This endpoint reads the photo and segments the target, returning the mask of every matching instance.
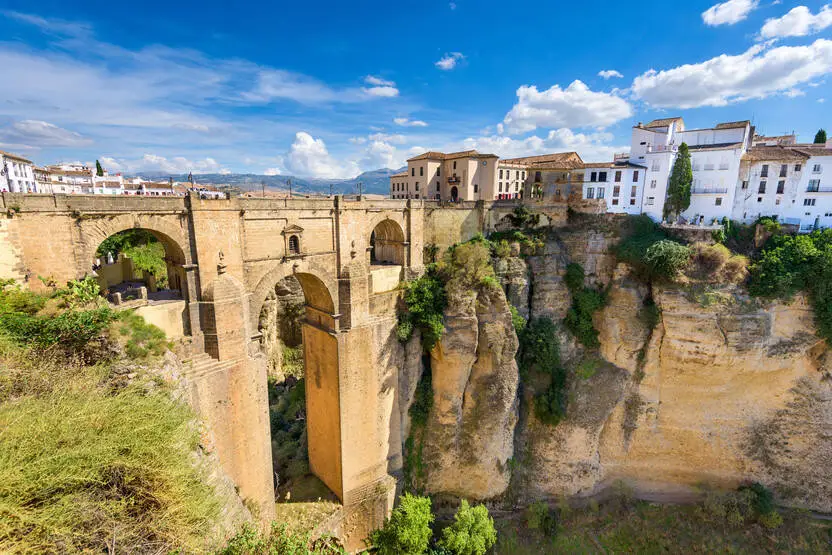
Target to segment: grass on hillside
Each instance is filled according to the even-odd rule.
[[[829,553],[832,548],[832,532],[828,523],[813,520],[803,511],[782,510],[783,524],[773,530],[755,522],[732,525],[727,517],[706,503],[694,505],[662,505],[618,499],[579,509],[562,509],[557,511],[557,532],[554,537],[547,537],[538,529],[530,529],[526,515],[518,514],[495,519],[498,530],[498,542],[493,552],[497,555],[538,555],[546,553]]]
[[[194,457],[199,436],[192,410],[173,400],[165,386],[142,368],[151,366],[167,345],[163,332],[131,313],[116,313],[97,299],[97,289],[84,280],[47,295],[37,295],[9,284],[0,286],[0,553],[129,552],[133,553],[202,552],[210,538],[220,507]],[[70,342],[62,339],[78,325],[83,329]],[[125,364],[130,369],[131,379],[116,370]]]

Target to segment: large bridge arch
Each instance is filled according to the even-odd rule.
[[[284,262],[265,275],[256,288],[251,301],[251,316],[258,321],[252,329],[260,332],[259,324],[269,293],[288,277],[293,277],[299,282],[304,295],[305,315],[302,321],[302,336],[305,384],[307,445],[310,469],[339,499],[344,500],[342,468],[340,394],[340,373],[335,290],[327,281],[332,282],[331,276],[319,277],[308,264]]]

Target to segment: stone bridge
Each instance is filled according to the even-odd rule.
[[[309,460],[311,469],[344,503],[347,519],[343,535],[361,539],[368,530],[381,523],[393,504],[396,476],[401,474],[403,434],[397,365],[391,354],[397,348],[395,330],[399,280],[417,276],[423,269],[422,252],[426,242],[444,246],[496,228],[515,204],[495,203],[446,206],[418,200],[272,199],[234,198],[220,201],[197,198],[51,195],[3,194],[0,221],[0,277],[13,277],[36,289],[43,286],[39,277],[48,277],[60,283],[92,274],[100,242],[123,230],[139,228],[152,232],[165,246],[170,285],[182,292],[181,337],[192,362],[185,373],[191,388],[191,401],[211,427],[221,463],[237,485],[241,496],[258,506],[261,519],[267,522],[275,514],[265,356],[262,352],[258,320],[265,303],[281,279],[294,275],[303,289],[306,307],[303,330]],[[566,217],[566,205],[539,207],[549,223]]]

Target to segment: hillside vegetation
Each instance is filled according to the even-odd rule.
[[[220,507],[193,458],[199,437],[193,414],[185,405],[172,399],[167,386],[147,371],[166,348],[164,334],[131,313],[115,313],[98,296],[97,286],[91,281],[74,282],[47,295],[37,295],[5,282],[0,290],[0,553],[73,552],[77,551],[155,553],[177,550],[192,552],[204,550]]]

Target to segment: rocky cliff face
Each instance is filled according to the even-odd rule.
[[[477,498],[493,497],[504,491],[510,475],[505,461],[512,457],[521,464],[514,477],[517,492],[524,498],[589,494],[621,478],[642,491],[673,493],[705,483],[733,488],[743,480],[758,480],[774,488],[783,502],[832,511],[832,482],[828,470],[832,454],[832,355],[815,334],[811,309],[801,297],[790,303],[758,303],[733,286],[705,288],[650,287],[632,278],[627,266],[617,265],[609,251],[615,237],[603,232],[567,232],[547,241],[542,253],[522,259],[515,257],[496,262],[497,274],[506,293],[522,314],[561,321],[571,301],[562,276],[569,261],[583,264],[589,281],[608,285],[606,307],[594,315],[601,345],[593,353],[575,344],[566,332],[559,338],[565,363],[569,368],[567,416],[556,427],[537,422],[531,410],[524,410],[513,448],[511,438],[515,423],[516,369],[513,357],[517,347],[507,311],[494,294],[446,313],[446,333],[432,357],[435,405],[427,427],[425,450],[429,490]],[[529,407],[537,384],[524,383],[522,406]]]
[[[515,425],[517,421],[517,400],[518,372],[515,357],[518,345],[505,295],[498,287],[483,286],[458,297],[452,296],[445,317],[446,332],[431,354],[433,401],[424,437],[423,449],[426,474],[425,486],[428,491],[476,499],[496,497],[507,488],[510,476],[508,461],[512,456]]]

